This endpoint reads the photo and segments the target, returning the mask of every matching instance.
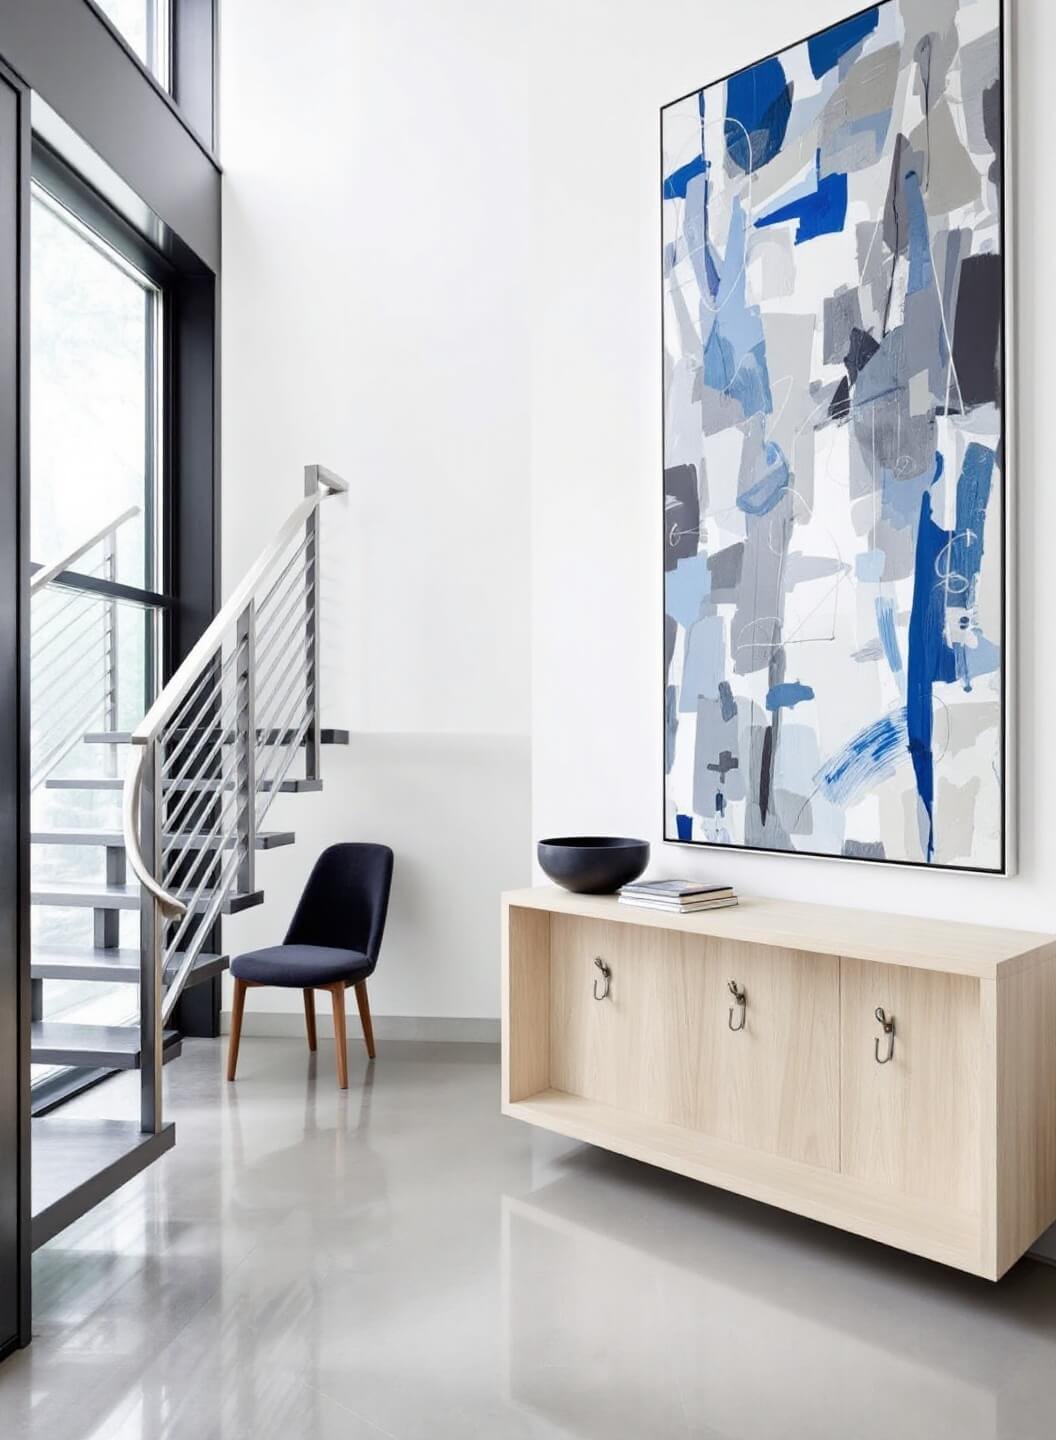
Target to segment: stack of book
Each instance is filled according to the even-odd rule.
[[[623,886],[619,893],[619,903],[683,914],[735,905],[739,902],[731,886],[707,884],[685,880],[668,879],[636,882]]]

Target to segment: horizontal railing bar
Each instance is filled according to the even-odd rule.
[[[220,782],[225,782],[237,770],[237,761],[225,771],[222,767],[216,776],[198,776],[178,782],[171,782],[169,793],[172,797],[180,796],[173,810],[162,810],[166,827],[175,828],[177,818],[187,813],[187,808],[195,796],[204,795],[208,797],[220,793]],[[164,793],[161,801],[163,808],[169,797]],[[196,788],[196,783],[200,779],[204,788]],[[182,796],[178,787],[186,786]],[[192,809],[189,813],[195,813]]]
[[[288,644],[297,631],[297,625],[290,626],[291,620],[299,620],[302,628],[307,626],[307,602],[315,587],[310,584],[305,590],[296,592],[283,614],[272,617],[280,622],[269,628],[266,637],[259,628],[256,636],[255,655],[257,671],[262,670],[264,662],[273,656],[276,649]]]
[[[93,630],[98,629],[101,635],[106,634],[106,618],[105,611],[101,610],[94,612],[90,611],[73,619],[69,626],[57,632],[53,640],[63,638],[66,642],[61,649],[52,650],[52,638],[31,657],[31,675],[35,670],[37,681],[49,671],[55,663],[84,640]]]
[[[237,787],[232,789],[219,789],[215,791],[190,791],[189,794],[202,798],[206,803],[200,806],[195,813],[193,821],[184,824],[179,831],[171,830],[166,826],[169,837],[163,844],[160,866],[171,870],[177,864],[183,851],[195,847],[205,832],[203,827],[211,822],[204,818],[206,812],[215,810],[222,815],[233,802],[231,797],[237,797]],[[225,778],[229,778],[233,772],[229,770]]]
[[[77,690],[65,695],[51,707],[46,718],[39,721],[37,727],[30,726],[32,743],[38,743],[54,729],[64,723],[64,718],[79,705],[83,707],[86,698]],[[103,704],[110,675],[108,660],[103,667],[98,696],[91,699],[98,699],[99,705]]]
[[[285,730],[290,727],[300,705],[307,705],[309,700],[309,687],[306,682],[302,689],[296,692],[284,714],[282,723],[278,728]],[[259,788],[265,787],[270,776],[276,757],[281,758],[286,747],[270,747],[265,761],[259,768]],[[299,739],[296,744],[288,747],[294,754],[299,747]]]
[[[286,637],[291,642],[290,647],[279,647],[277,652],[273,647],[266,657],[270,664],[259,661],[255,668],[260,678],[256,683],[256,692],[258,707],[272,677],[284,661],[300,660],[307,664],[308,648],[311,644],[311,635],[306,633],[302,636],[297,636],[297,644],[292,644],[294,632]],[[301,624],[305,624],[305,616],[301,616]]]
[[[201,712],[216,703],[216,696],[223,697],[223,686],[226,673],[241,647],[236,646],[225,662],[219,663],[218,658],[211,661],[192,695],[169,724],[160,739],[165,759],[171,764],[182,751],[197,727],[192,723],[184,723],[185,719],[193,710],[196,718]],[[179,735],[179,741],[170,749],[170,736]],[[203,684],[207,679],[212,681],[211,688]]]
[[[91,603],[96,597],[82,593],[74,593],[67,598],[55,609],[41,616],[37,623],[31,627],[31,643],[72,607],[83,602]],[[50,598],[59,592],[48,590],[37,597],[39,606],[46,598]]]
[[[167,884],[176,884],[176,871],[187,856],[210,852],[215,848],[226,848],[227,841],[232,835],[238,843],[238,820],[239,806],[231,803],[231,795],[237,800],[237,792],[229,792],[221,803],[220,821],[208,835],[199,832],[195,836],[183,839],[181,844],[164,852],[161,874]],[[187,874],[194,873],[192,868]]]
[[[65,683],[68,688],[73,688],[73,677],[79,675],[85,662],[89,660],[95,665],[100,665],[104,672],[109,670],[107,638],[104,633],[91,642],[91,648],[82,651],[80,655],[71,661],[68,668],[60,670],[42,687],[34,683],[31,674],[31,694],[33,710],[37,710],[43,700],[59,685]],[[105,683],[107,677],[104,673],[103,679]]]
[[[30,595],[37,593],[49,584],[59,575],[70,568],[78,559],[117,530],[120,526],[140,513],[140,506],[132,506],[115,517],[99,530],[60,559],[48,565],[43,565],[30,577]]]
[[[176,879],[175,871],[179,865],[171,864],[164,873],[167,883],[178,884],[182,892],[191,888],[196,874],[200,873],[201,867],[205,862],[207,874],[210,867],[216,864],[217,858],[212,849],[212,842],[218,842],[218,848],[221,852],[224,847],[223,842],[232,835],[237,838],[238,824],[238,812],[236,807],[233,817],[230,811],[223,812],[218,822],[208,834],[201,837],[203,843],[195,847],[192,853],[194,857],[188,864],[185,873]],[[180,852],[181,856],[188,853],[185,848]]]
[[[310,712],[305,718],[300,728],[298,741],[288,751],[285,763],[279,772],[270,783],[270,789],[266,787],[262,788],[259,793],[265,800],[264,807],[256,814],[256,825],[259,829],[270,810],[276,796],[280,791],[280,787],[285,778],[312,721],[312,716]]]
[[[269,710],[269,723],[281,732],[286,727],[279,722],[279,716],[290,695],[297,686],[306,691],[309,689],[308,666],[302,660],[285,672],[283,679],[289,678],[280,696],[277,686],[267,703]],[[258,741],[255,748],[259,750],[272,747],[265,747]],[[265,706],[260,704],[260,710],[264,712]]]
[[[305,570],[297,570],[297,583],[291,586],[268,612],[256,607],[256,644],[263,646],[286,621],[291,612],[295,613],[307,602],[308,596],[316,587],[316,580]]]
[[[79,716],[76,724],[71,727],[60,742],[49,750],[45,758],[33,766],[30,789],[35,790],[49,776],[51,772],[74,747],[93,718],[101,712],[104,707],[104,701],[101,696],[98,701]]]
[[[221,911],[224,901],[223,894],[218,894],[203,914],[193,943],[186,947],[186,952],[177,971],[167,986],[162,1006],[161,1023],[166,1026],[179,999],[187,979],[196,960],[211,932]],[[237,875],[237,863],[233,874]]]
[[[258,616],[267,611],[268,607],[272,605],[272,598],[288,576],[291,569],[306,550],[308,543],[307,531],[305,532],[294,550],[285,563],[283,568],[264,596],[260,600],[257,605]],[[303,570],[298,572],[303,574]]]
[[[167,757],[162,766],[163,787],[166,781],[173,782],[186,777],[187,768],[199,758],[202,748],[218,727],[222,730],[224,723],[223,718],[237,698],[237,686],[225,697],[222,691],[216,692],[210,708],[216,706],[215,722],[208,728],[202,728],[199,738],[193,745],[182,763],[182,767],[179,771],[175,770],[175,762],[182,753],[190,739],[197,732],[189,730],[184,738]],[[222,737],[210,752],[209,759],[222,742]]]
[[[197,903],[205,891],[210,888],[207,875],[199,884],[190,899],[186,901],[186,911],[165,947],[166,951],[175,951],[179,949],[189,926],[195,917]],[[237,868],[241,861],[241,854],[236,848],[227,863],[221,870],[213,886],[221,906],[225,898],[227,885],[237,872]]]

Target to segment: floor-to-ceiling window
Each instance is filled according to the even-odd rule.
[[[81,214],[50,192],[46,173],[33,184],[30,230],[31,556],[44,568],[72,556],[66,573],[34,595],[32,625],[32,926],[34,975],[35,1019],[101,1025],[130,1024],[138,1017],[138,992],[117,963],[138,945],[137,914],[60,904],[63,893],[124,882],[120,846],[102,847],[91,838],[120,831],[120,791],[90,783],[122,775],[124,747],[103,737],[133,730],[156,693],[162,607],[145,596],[163,590],[160,517],[164,513],[161,412],[164,288],[92,227],[103,213],[100,201]],[[121,977],[113,982],[74,978],[72,961],[98,949],[103,968],[111,954]],[[35,1064],[32,1079],[39,1088],[62,1067]],[[141,601],[126,598],[129,589],[145,592]]]

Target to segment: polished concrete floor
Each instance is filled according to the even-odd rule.
[[[1056,1433],[1056,1269],[1025,1261],[996,1287],[499,1118],[497,1057],[490,1047],[387,1043],[372,1067],[354,1049],[350,1092],[336,1093],[328,1045],[314,1062],[297,1041],[246,1039],[237,1086],[224,1084],[220,1043],[192,1042],[167,1072],[178,1146],[167,1158],[37,1254],[35,1345],[0,1368],[0,1440],[479,1440],[664,1440],[668,1437],[735,1437],[740,1440],[1051,1440]],[[105,1086],[77,1103],[113,1106]]]

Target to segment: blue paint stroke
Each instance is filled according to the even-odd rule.
[[[930,289],[934,283],[929,230],[926,210],[919,177],[915,170],[909,170],[904,178],[909,216],[908,235],[908,248],[909,268],[907,292],[911,294]]]
[[[815,78],[819,78],[838,63],[841,57],[877,28],[879,23],[879,7],[873,7],[808,39],[808,52],[812,72]]]
[[[773,712],[783,708],[793,708],[798,704],[815,698],[815,691],[810,687],[798,682],[786,682],[771,687],[768,691],[765,702],[765,708],[769,711]]]
[[[703,605],[710,592],[711,582],[706,553],[700,552],[694,555],[680,559],[673,570],[665,575],[665,609],[667,614],[685,628],[691,627],[700,617]]]
[[[766,360],[765,338],[759,309],[747,303],[745,263],[747,236],[747,223],[742,206],[737,199],[731,214],[722,271],[715,296],[714,314],[701,302],[702,334],[711,321],[703,353],[703,382],[716,391],[728,395],[740,404],[745,420],[756,414],[771,414],[773,406]]]
[[[708,174],[709,162],[701,155],[695,157],[684,165],[678,168],[663,180],[662,195],[664,200],[685,199],[690,182],[698,176]]]
[[[976,584],[982,563],[985,520],[991,489],[996,456],[993,450],[977,442],[968,444],[957,485],[956,500],[956,532],[951,546],[949,565],[951,577],[957,576],[957,594],[949,594],[948,603],[953,607],[968,606],[974,603]]]
[[[765,355],[765,345],[761,342],[739,357],[724,333],[725,324],[717,319],[705,347],[703,374],[704,383],[713,389],[730,397],[740,405],[745,421],[754,415],[772,413],[773,406]]]
[[[858,554],[855,558],[855,573],[858,580],[867,583],[879,583],[883,578],[886,565],[886,557],[884,552],[878,549],[874,549]]]
[[[745,515],[760,516],[770,512],[780,501],[791,485],[791,471],[780,447],[776,442],[768,441],[765,447],[765,455],[769,468],[762,478],[737,497],[737,506]]]
[[[821,172],[821,150],[816,155],[816,186],[809,194],[795,199],[756,219],[755,224],[759,229],[794,220],[798,221],[794,242],[797,246],[825,234],[842,232],[845,223],[848,203],[848,180],[846,172],[835,172],[822,177]]]
[[[946,586],[940,578],[942,557],[951,539],[949,532],[936,525],[932,517],[931,495],[927,491],[922,497],[917,540],[912,607],[909,626],[907,678],[907,732],[909,749],[915,772],[917,792],[927,817],[928,831],[926,858],[930,864],[934,854],[933,685],[938,682],[954,682],[957,674],[956,655],[945,639]]]
[[[825,763],[815,776],[815,781],[833,803],[844,807],[879,781],[892,775],[899,761],[904,759],[907,752],[907,727],[906,710],[899,709],[877,720],[854,736],[841,752]]]
[[[728,155],[733,164],[746,173],[757,170],[777,156],[784,141],[792,106],[792,88],[778,59],[768,59],[731,77],[727,82],[725,135]]]
[[[976,640],[972,646],[956,644],[958,677],[962,682],[966,691],[971,691],[975,681],[987,675],[997,673],[1001,664],[1001,648],[989,640],[977,629],[972,630]]]
[[[889,667],[894,675],[902,672],[903,664],[895,628],[895,605],[890,597],[881,596],[876,598],[875,604],[878,632]]]
[[[691,816],[680,813],[676,813],[676,828],[677,838],[681,841],[688,841],[692,840],[692,831],[693,821]]]

